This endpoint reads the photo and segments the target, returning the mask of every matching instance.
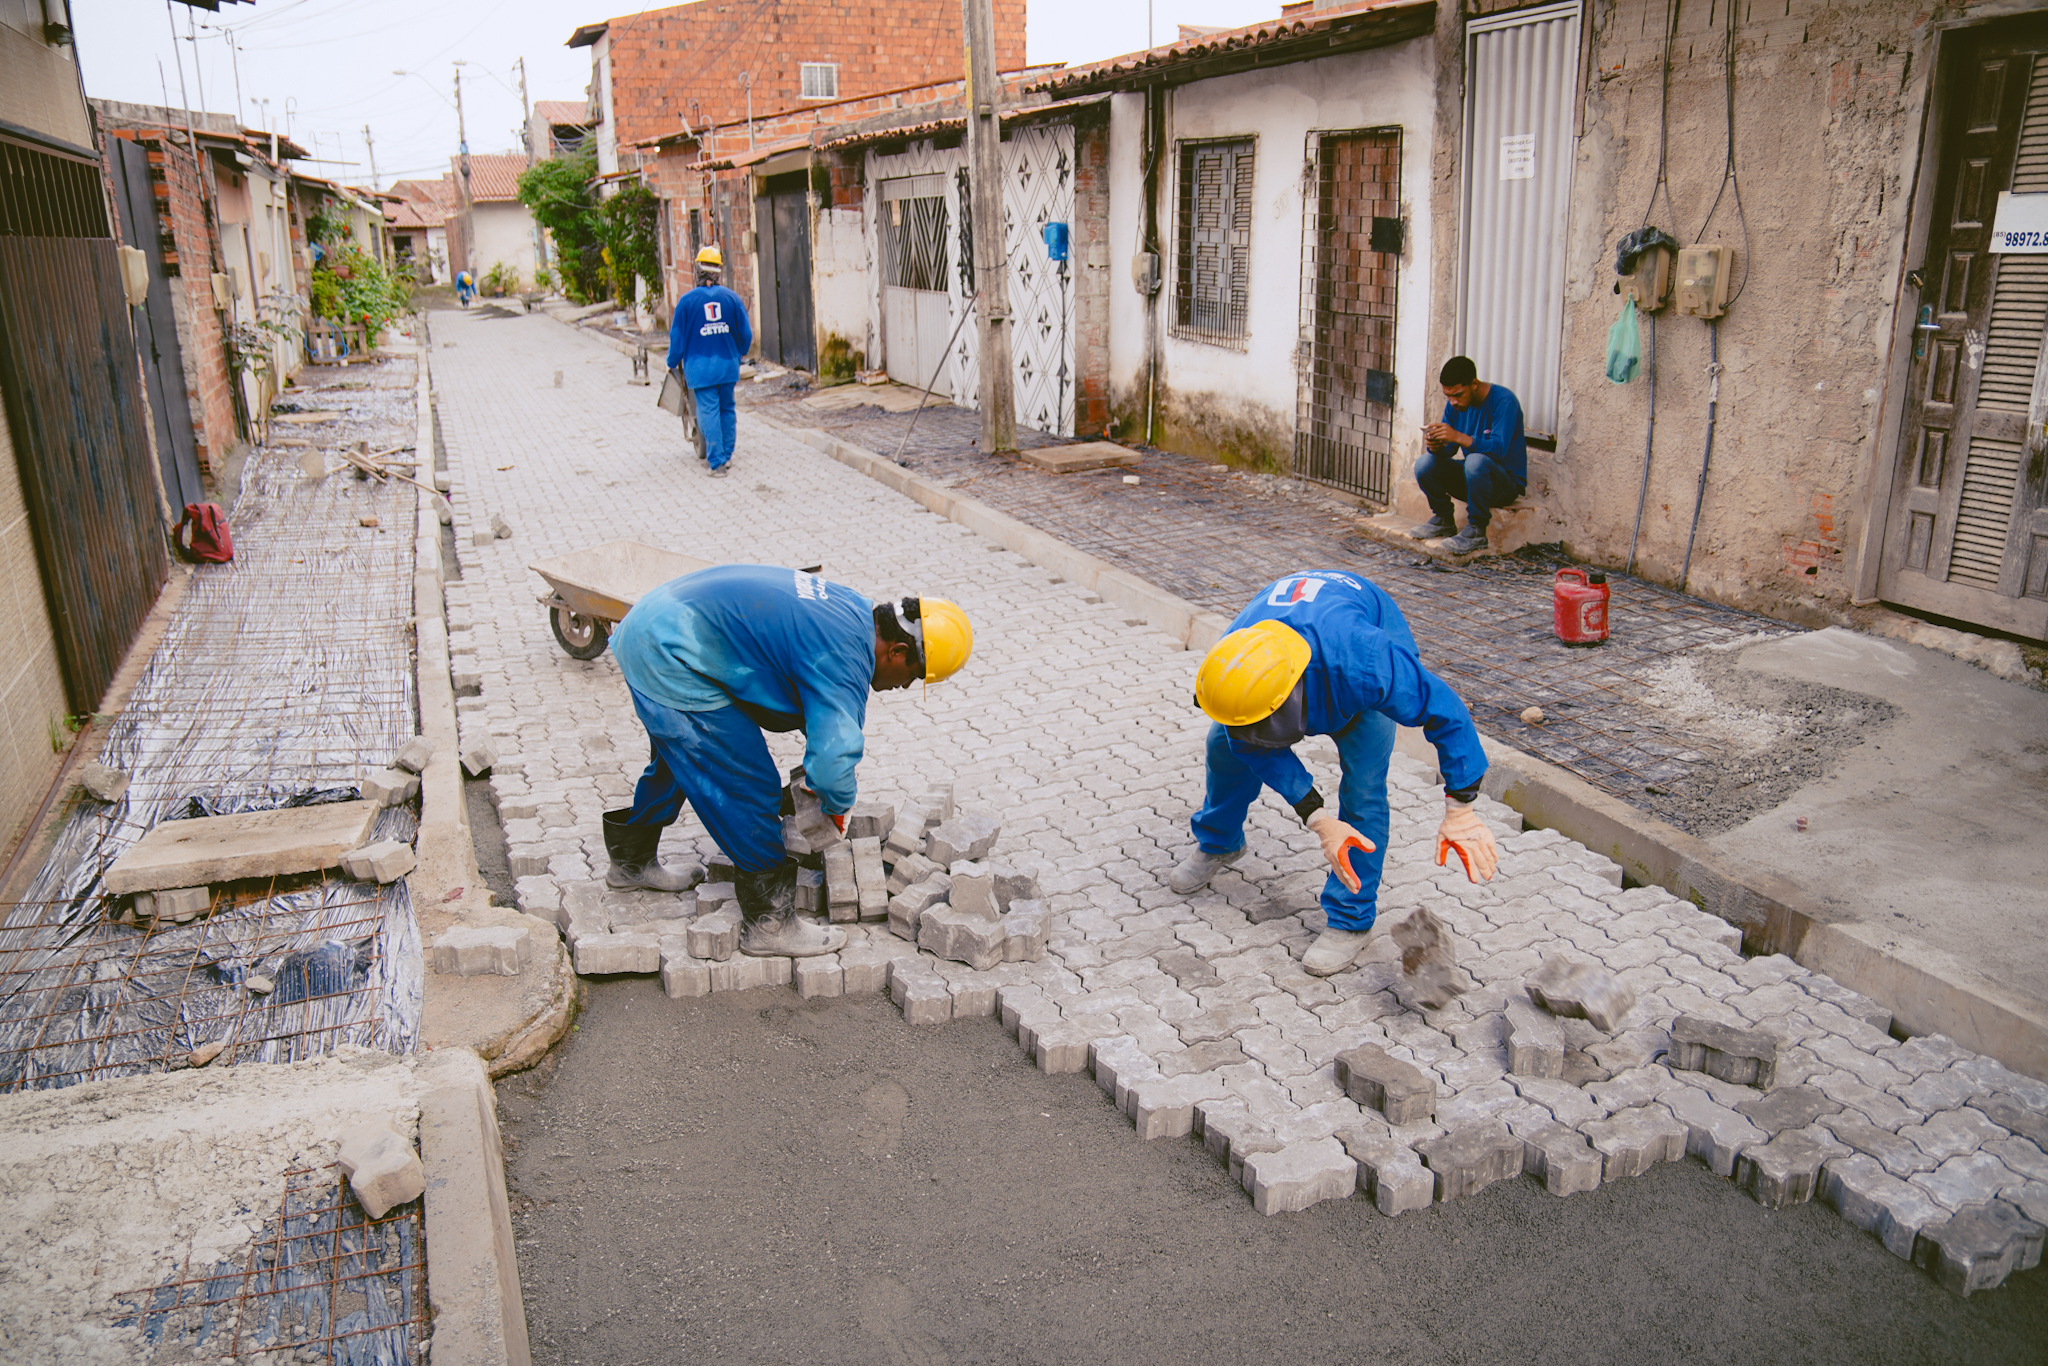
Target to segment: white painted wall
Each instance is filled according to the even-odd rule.
[[[470,270],[478,280],[495,264],[500,262],[518,268],[522,287],[531,287],[535,262],[535,254],[531,214],[525,205],[515,202],[488,202],[472,205],[473,247]]]
[[[876,288],[866,208],[820,208],[814,219],[812,291],[815,323],[821,340],[835,332],[864,354],[864,365],[879,369],[882,361],[875,311]]]
[[[1167,140],[1159,186],[1162,268],[1168,282],[1157,298],[1163,378],[1181,398],[1208,394],[1270,410],[1292,429],[1297,399],[1296,344],[1299,336],[1303,238],[1303,170],[1309,133],[1393,127],[1402,129],[1401,208],[1408,232],[1398,274],[1395,427],[1397,472],[1402,436],[1422,424],[1436,371],[1427,354],[1430,236],[1427,212],[1435,98],[1432,38],[1425,36],[1395,46],[1199,81],[1174,89],[1167,98]],[[1176,207],[1175,141],[1242,137],[1257,139],[1247,349],[1238,350],[1176,339],[1171,331]],[[1129,191],[1111,196],[1111,371],[1113,391],[1124,392],[1145,381],[1145,301],[1128,283],[1138,238],[1142,194]],[[1141,186],[1144,99],[1120,95],[1112,101],[1111,184]]]

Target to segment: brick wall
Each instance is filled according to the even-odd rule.
[[[739,122],[748,118],[748,92],[739,74],[752,73],[752,113],[756,120],[808,106],[801,93],[800,65],[817,62],[837,64],[840,100],[942,80],[958,80],[964,68],[960,10],[955,0],[888,0],[859,8],[836,0],[766,0],[755,6],[690,5],[612,19],[608,27],[614,130],[621,145],[674,133],[685,126]],[[1014,70],[1025,64],[1025,0],[995,0],[996,54],[999,69]]]
[[[1075,194],[1072,253],[1075,264],[1075,348],[1076,390],[1075,435],[1099,438],[1109,420],[1110,245],[1107,234],[1110,219],[1109,126],[1107,106],[1086,111],[1075,123]]]

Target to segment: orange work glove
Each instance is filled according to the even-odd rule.
[[[1361,890],[1362,880],[1350,865],[1349,850],[1354,847],[1363,852],[1372,852],[1376,847],[1352,826],[1326,811],[1318,811],[1307,824],[1320,840],[1324,857],[1341,882],[1353,893]]]
[[[1453,850],[1459,855],[1470,882],[1491,881],[1498,866],[1498,851],[1491,832],[1469,804],[1461,803],[1446,797],[1446,814],[1439,828],[1436,860],[1437,866],[1445,866],[1448,854]]]
[[[827,813],[840,834],[844,835],[847,817],[843,814],[835,814]]]

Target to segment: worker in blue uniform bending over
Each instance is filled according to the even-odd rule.
[[[846,935],[795,913],[796,864],[785,854],[780,817],[781,781],[762,732],[805,731],[804,779],[840,829],[854,804],[868,694],[946,678],[966,663],[973,646],[971,625],[956,604],[927,596],[880,603],[800,570],[731,564],[684,575],[643,596],[612,634],[611,644],[652,750],[631,806],[603,813],[610,887],[684,891],[684,877],[658,863],[657,842],[687,799],[736,870],[736,892],[745,918],[739,949],[753,956],[810,956],[837,951]]]
[[[1318,837],[1331,871],[1321,896],[1327,927],[1303,958],[1306,972],[1325,977],[1345,969],[1364,946],[1373,925],[1390,821],[1386,781],[1398,724],[1421,727],[1437,751],[1446,789],[1446,811],[1439,830],[1437,864],[1455,849],[1472,881],[1491,880],[1499,859],[1492,835],[1471,807],[1487,764],[1470,713],[1451,688],[1423,667],[1406,621],[1389,595],[1363,577],[1336,571],[1310,571],[1284,577],[1261,591],[1204,659],[1197,676],[1196,702],[1213,721],[1207,744],[1205,802],[1191,822],[1198,849],[1170,871],[1169,887],[1180,894],[1194,893],[1245,852],[1244,820],[1261,787],[1271,787]],[[1310,734],[1333,737],[1343,765],[1336,809],[1332,812],[1292,747]]]
[[[736,444],[735,390],[741,360],[752,347],[753,337],[747,310],[737,294],[722,285],[722,252],[715,246],[706,246],[697,254],[697,285],[678,301],[672,317],[667,365],[671,371],[681,365],[684,383],[693,391],[710,475],[724,478]]]
[[[1426,424],[1422,430],[1427,451],[1413,472],[1431,507],[1431,520],[1412,528],[1410,534],[1423,540],[1451,537],[1443,548],[1452,555],[1470,554],[1485,549],[1492,510],[1511,504],[1526,491],[1527,451],[1522,409],[1516,396],[1502,384],[1480,381],[1475,363],[1466,356],[1454,356],[1440,369],[1440,383],[1446,402],[1441,422]],[[1456,527],[1453,499],[1467,503],[1467,526],[1460,532]]]

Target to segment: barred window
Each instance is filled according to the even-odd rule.
[[[802,98],[811,99],[833,100],[838,98],[837,63],[801,63],[800,68]]]
[[[1253,205],[1254,141],[1183,143],[1179,150],[1178,223],[1174,333],[1183,338],[1242,349],[1246,342],[1248,308],[1249,244]]]

